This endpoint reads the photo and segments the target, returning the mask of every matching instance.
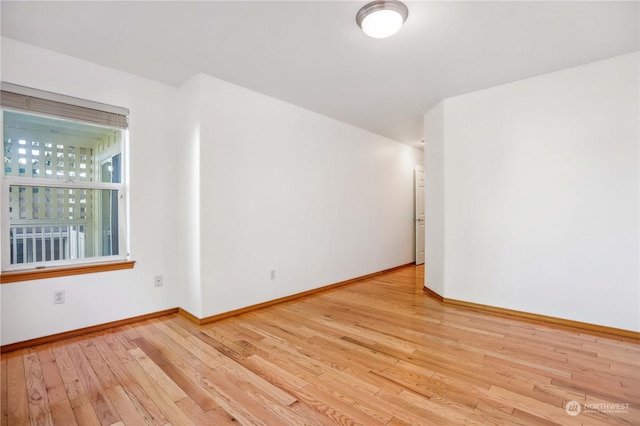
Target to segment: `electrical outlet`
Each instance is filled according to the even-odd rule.
[[[275,280],[276,278],[276,271],[274,270],[270,270],[270,280]]]
[[[155,287],[162,287],[163,285],[163,276],[161,275],[159,275],[154,277],[154,283]]]
[[[56,304],[61,304],[65,303],[65,291],[63,290],[56,290],[58,291],[54,291],[54,295],[53,299],[54,299],[53,303]]]

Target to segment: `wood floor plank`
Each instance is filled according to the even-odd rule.
[[[128,349],[132,349],[134,346],[127,347],[124,340],[121,336],[123,333],[119,330],[110,330],[106,333],[101,336],[101,337],[109,346],[113,352],[118,358],[121,363],[126,363],[131,361],[131,358],[128,352]]]
[[[512,416],[517,419],[522,421],[524,425],[550,426],[560,426],[559,424],[539,417],[535,415],[529,413],[518,409],[514,409]]]
[[[136,407],[122,386],[118,385],[107,389],[106,392],[125,425],[141,425],[146,424],[146,421],[142,414],[138,411]]]
[[[390,394],[382,390],[378,395],[379,398],[398,408],[393,419],[389,422],[395,424],[402,424],[419,425],[423,424],[436,425],[441,425],[446,426],[451,424],[450,420],[441,416],[437,413],[425,409],[408,401],[399,395],[405,395],[406,390],[403,390],[397,394]]]
[[[179,343],[174,340],[168,335],[163,332],[161,332],[154,335],[154,338],[165,347],[170,350],[177,355],[177,359],[184,361],[195,367],[203,362],[196,356]]]
[[[249,408],[253,403],[247,400],[247,396],[242,392],[229,392],[221,388],[213,381],[207,378],[203,378],[199,383],[202,386],[207,389],[219,405],[237,421],[241,424],[261,426],[266,426],[270,423],[267,423],[253,413]]]
[[[0,426],[8,426],[8,395],[7,372],[7,358],[3,355],[0,359]]]
[[[200,346],[198,339],[191,339],[192,336],[188,333],[185,335],[181,333],[177,333],[174,328],[169,326],[170,322],[152,321],[153,324],[158,328],[162,330],[165,335],[175,342],[175,344],[182,347],[185,351],[190,353],[190,357],[193,357],[197,359],[199,363],[205,363],[210,366],[215,366],[220,365],[221,361],[219,352],[213,355],[204,347]]]
[[[222,359],[220,368],[227,370],[235,375],[236,377],[241,378],[252,384],[252,385],[270,395],[283,405],[289,405],[296,401],[296,398],[287,393],[277,386],[259,376],[252,371],[245,368],[233,359],[223,357]],[[209,342],[210,339],[204,339],[209,336],[199,336],[198,338],[213,348]]]
[[[366,372],[373,370],[381,370],[387,368],[389,364],[397,361],[388,355],[379,353],[369,348],[359,345],[344,338],[340,338],[330,335],[316,336],[309,339],[317,346],[329,348],[334,352],[334,356],[339,356],[342,365],[352,371],[357,372],[361,371]]]
[[[29,408],[29,412],[32,424],[43,425],[53,425],[53,419],[47,391],[43,376],[41,365],[35,348],[29,348],[24,350],[24,365],[28,404]]]
[[[300,378],[288,371],[272,363],[259,355],[252,355],[247,358],[246,363],[252,371],[256,372],[261,376],[280,387],[287,388],[301,389],[310,383]]]
[[[174,402],[179,400],[187,396],[185,392],[157,365],[139,348],[129,350],[133,357],[146,372],[163,390]]]
[[[190,398],[184,398],[176,403],[180,408],[191,420],[195,425],[232,425],[236,424],[234,418],[227,413],[216,404],[215,408],[213,408],[205,412],[195,401]]]
[[[68,399],[72,408],[89,402],[87,394],[69,354],[67,346],[71,341],[63,341],[52,344],[52,349],[62,380],[64,384]]]
[[[118,382],[104,360],[101,356],[92,340],[93,339],[86,338],[78,341],[80,347],[84,355],[89,362],[93,371],[100,382],[103,389],[108,389],[117,386]],[[95,337],[99,339],[99,335]]]
[[[2,375],[6,374],[8,391],[7,402],[7,423],[10,425],[16,425],[29,423],[29,413],[27,393],[27,389],[23,357],[23,351],[19,350],[2,357],[7,357],[6,370]]]
[[[437,394],[430,398],[424,398],[423,395],[408,390],[402,392],[398,397],[402,399],[448,420],[449,424],[461,424],[481,426],[486,424],[486,420],[479,417],[474,409],[477,403],[472,407],[449,400],[445,400],[437,397]]]
[[[381,425],[385,423],[366,413],[360,409],[350,404],[344,397],[331,395],[323,391],[312,385],[310,385],[300,390],[296,391],[298,398],[314,409],[328,418],[335,424],[350,424],[373,425]]]
[[[51,404],[51,412],[53,419],[54,425],[60,425],[69,426],[78,425],[73,409],[67,399],[64,399]]]
[[[136,343],[140,349],[144,351],[155,364],[185,393],[188,398],[194,402],[205,412],[215,409],[218,407],[214,400],[201,388],[187,377],[181,369],[172,364],[170,359],[166,358],[164,353],[162,353],[156,345],[159,344],[151,334],[142,339],[136,339]],[[156,342],[155,345],[150,343],[147,339]],[[177,361],[177,357],[172,360]]]
[[[50,345],[43,345],[38,348],[38,355],[43,376],[46,387],[47,394],[50,404],[54,404],[60,401],[67,400],[67,395],[61,375],[54,355]]]
[[[106,340],[101,339],[100,337],[94,338],[94,343],[96,347],[123,389],[127,394],[130,399],[147,424],[159,425],[163,425],[167,423],[167,419],[145,392],[141,385],[129,374],[125,367],[126,364],[121,364],[121,354],[116,354]],[[134,360],[128,355],[123,359],[127,359],[131,362]]]
[[[96,411],[91,403],[88,402],[83,404],[73,407],[73,411],[78,424],[84,426],[99,426],[102,424],[98,418]]]
[[[319,377],[319,383],[322,385],[321,390],[332,395],[337,398],[349,401],[352,406],[383,423],[388,423],[394,416],[394,408],[385,402],[374,397],[380,392],[379,388],[375,393],[371,393],[367,388],[363,389],[361,383],[367,383],[360,381],[356,383],[347,380],[347,374],[340,370],[336,370],[333,375],[325,374]],[[371,396],[368,398],[362,398],[363,392]],[[320,384],[315,384],[316,387],[320,388]]]
[[[232,371],[221,365],[218,369],[220,379],[217,384],[229,395],[230,395],[251,413],[254,417],[259,419],[269,425],[281,423],[284,424],[300,424],[296,421],[297,415],[287,408],[299,399],[289,396],[286,401],[279,401],[280,396],[271,394],[268,390],[246,377],[236,376]]]
[[[203,381],[208,377],[215,377],[215,374],[211,368],[202,364],[194,366],[180,359],[176,359],[173,363],[174,367],[178,370],[189,380],[193,383],[203,392],[202,394],[206,400],[198,402],[199,399],[189,398],[211,417],[219,418],[223,424],[228,420],[233,420],[234,417],[218,404],[217,400],[214,392],[207,388]]]
[[[169,364],[174,360],[175,360],[181,357],[168,346],[163,344],[159,338],[163,333],[150,323],[149,326],[138,330],[142,337],[143,338],[134,340],[137,347],[143,350],[158,366],[162,367],[163,364]]]
[[[626,338],[446,305],[423,293],[424,267],[407,267],[338,288],[200,326],[176,313],[0,356],[1,426],[29,424],[134,426],[141,425],[386,425],[390,426],[423,425],[640,425],[640,340]],[[580,403],[581,411],[575,418],[565,411],[570,400]]]
[[[77,341],[68,345],[69,354],[79,376],[87,393],[89,401],[95,412],[100,424],[104,426],[113,424],[121,420],[106,394],[96,374]],[[84,415],[87,409],[83,408],[79,411]]]
[[[124,366],[131,375],[141,386],[149,397],[162,412],[170,422],[176,425],[189,424],[190,420],[179,408],[171,397],[165,393],[161,386],[152,378],[135,359]]]

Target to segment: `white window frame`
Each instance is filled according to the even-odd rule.
[[[92,181],[74,181],[70,180],[9,176],[5,176],[5,170],[4,165],[0,171],[1,184],[0,221],[1,228],[0,235],[1,268],[3,272],[32,270],[53,267],[69,267],[129,260],[127,192],[128,184],[127,168],[128,156],[128,128],[126,124],[114,125],[110,122],[101,124],[94,121],[69,118],[59,114],[49,114],[22,109],[9,106],[2,102],[0,118],[1,125],[5,110],[23,114],[41,116],[58,120],[75,122],[117,129],[121,132],[120,147],[119,151],[121,158],[120,183],[100,182],[95,175]],[[32,262],[15,264],[11,264],[10,227],[11,223],[8,212],[10,190],[10,186],[31,187],[41,187],[98,190],[115,190],[118,194],[118,254],[107,256],[98,255],[93,257]],[[127,109],[106,105],[84,100],[51,93],[2,82],[2,91],[20,94],[26,96],[32,96],[51,101],[95,110],[104,113],[124,115],[125,121],[129,114]],[[97,220],[98,215],[94,212],[94,220],[99,227]],[[3,149],[4,147],[4,124],[2,130]]]

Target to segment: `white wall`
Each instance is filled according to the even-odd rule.
[[[1,339],[2,345],[176,307],[181,295],[177,273],[178,212],[172,195],[177,192],[175,151],[178,144],[178,129],[171,117],[177,89],[9,39],[2,38],[1,79],[7,82],[119,106],[130,108],[130,189],[131,258],[136,261],[134,269],[121,271],[6,284],[1,285]],[[66,304],[52,305],[53,290],[66,290]],[[164,276],[164,287],[154,288],[153,277],[160,274]]]
[[[631,330],[640,331],[639,174],[639,87],[638,54],[634,53],[473,93],[443,100],[443,121],[431,119],[438,111],[425,115],[427,146],[430,134],[444,133],[444,158],[437,166],[444,169],[444,276],[442,282],[425,283],[444,289],[444,297]],[[436,191],[426,196],[428,204],[432,194],[437,201],[441,195]]]
[[[130,108],[130,190],[131,258],[137,262],[132,270],[5,284],[0,287],[2,345],[182,306],[198,318],[213,315],[360,276],[413,261],[413,167],[422,161],[422,151],[257,93],[200,74],[178,89],[5,38],[2,39],[2,81]],[[66,304],[52,305],[53,290],[66,289]],[[152,277],[163,274],[165,286],[155,289]],[[277,279],[269,280],[269,270],[276,269]]]
[[[199,97],[201,119],[200,148],[201,255],[202,316],[209,316],[375,272],[414,261],[413,232],[413,168],[422,162],[422,153],[416,149],[292,105],[205,75],[198,75],[187,84]],[[276,269],[276,280],[269,280],[270,269]]]

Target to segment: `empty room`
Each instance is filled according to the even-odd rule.
[[[0,2],[0,95],[4,161],[0,178],[0,425],[101,425],[640,425],[640,1],[4,1]]]

